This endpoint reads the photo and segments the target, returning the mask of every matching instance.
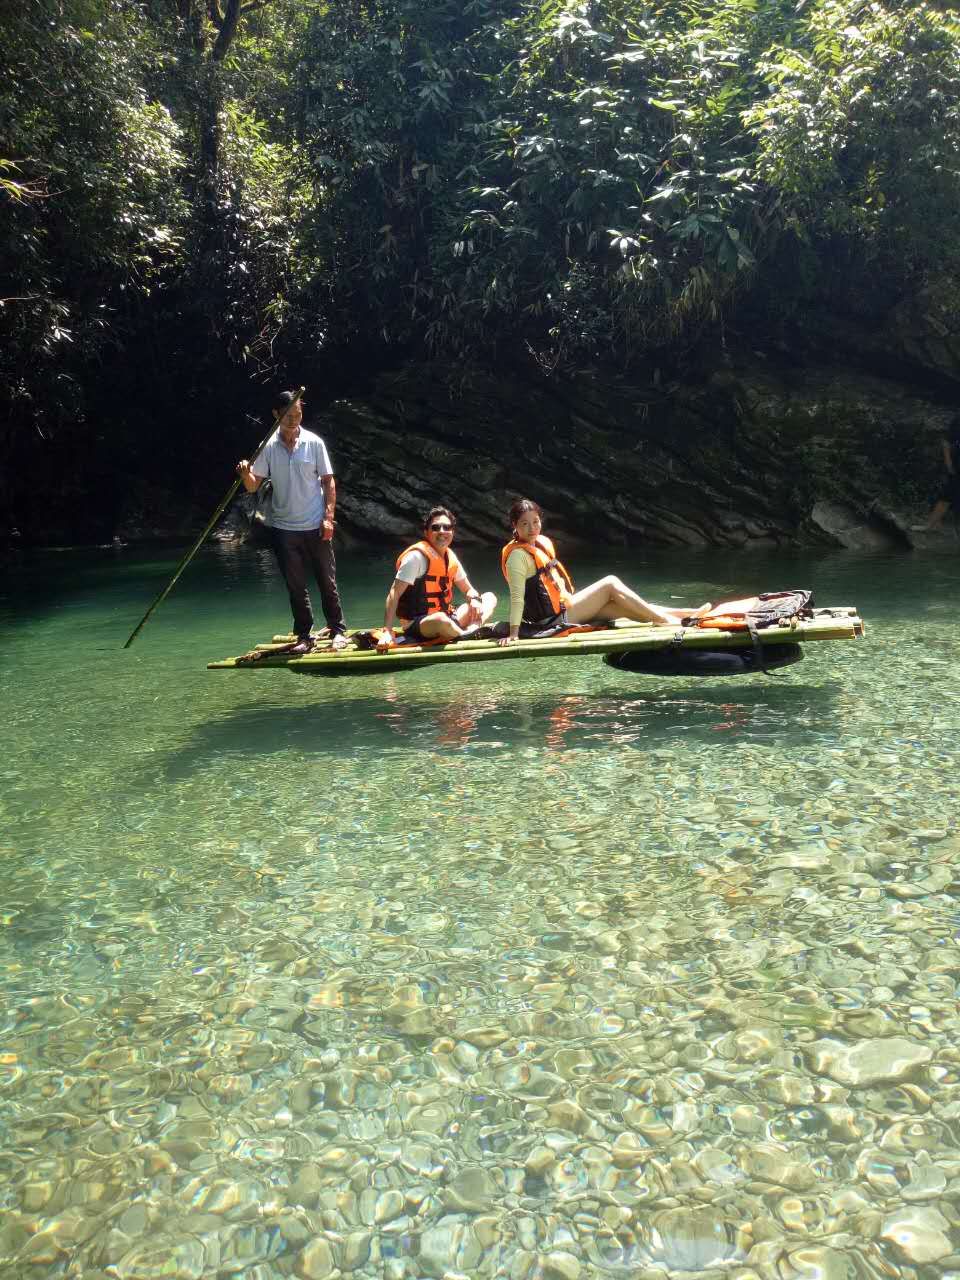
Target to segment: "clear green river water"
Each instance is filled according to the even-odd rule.
[[[579,581],[613,570],[654,600],[687,604],[747,590],[813,586],[820,604],[857,604],[868,625],[864,641],[809,645],[806,660],[774,677],[664,681],[612,671],[597,658],[480,664],[365,679],[312,680],[282,671],[207,672],[206,660],[240,652],[290,625],[285,592],[266,553],[206,550],[128,652],[120,646],[174,566],[175,554],[50,552],[5,565],[0,611],[3,750],[0,763],[0,1276],[129,1280],[203,1277],[572,1280],[608,1277],[806,1280],[960,1277],[960,832],[957,815],[960,546],[945,539],[942,555],[639,555],[572,567]],[[341,586],[350,625],[376,624],[390,573],[383,556],[341,557]],[[465,556],[475,584],[496,589],[494,552]]]

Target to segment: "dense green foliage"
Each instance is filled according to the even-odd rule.
[[[344,368],[421,354],[485,359],[509,352],[553,371],[598,364],[623,369],[649,353],[692,346],[738,299],[764,293],[772,270],[780,296],[830,278],[838,252],[854,272],[880,272],[889,291],[960,270],[957,200],[960,141],[960,26],[953,11],[889,0],[692,0],[670,5],[648,0],[24,0],[0,18],[0,373],[8,399],[0,439],[7,474],[25,466],[51,434],[87,454],[118,395],[157,394],[157,413],[218,387],[267,378],[291,361],[321,363],[333,351]],[[141,465],[136,444],[126,441],[132,469]]]
[[[514,349],[518,338],[548,367],[598,361],[624,364],[651,348],[691,340],[737,290],[754,285],[783,232],[823,247],[841,234],[863,258],[893,257],[902,273],[949,268],[956,260],[959,29],[955,18],[924,7],[827,1],[811,7],[754,0],[707,0],[659,7],[630,0],[514,5],[480,2],[466,6],[383,4],[341,23],[320,16],[306,38],[316,76],[306,124],[315,166],[332,188],[316,219],[325,257],[339,267],[332,278],[338,325],[358,322],[395,340],[424,341],[432,350]]]

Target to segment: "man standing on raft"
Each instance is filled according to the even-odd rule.
[[[394,642],[392,629],[395,618],[399,617],[404,626],[405,638],[412,642],[462,639],[489,619],[496,605],[496,597],[492,592],[481,593],[475,590],[451,547],[456,519],[446,507],[436,506],[429,511],[423,523],[423,538],[402,552],[396,561],[396,576],[385,601],[384,629],[380,647],[387,647]],[[454,585],[466,596],[467,602],[453,609],[453,589]]]
[[[302,405],[292,391],[282,391],[272,406],[277,430],[252,465],[244,458],[236,467],[247,492],[255,493],[268,478],[272,484],[272,509],[268,519],[274,547],[288,589],[297,641],[291,652],[304,654],[313,650],[313,613],[307,586],[307,571],[312,568],[318,583],[324,615],[332,636],[331,649],[344,650],[349,643],[336,581],[336,567],[332,544],[335,525],[336,485],[326,445],[320,437],[302,427]]]

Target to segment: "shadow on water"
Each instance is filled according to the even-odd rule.
[[[838,683],[786,685],[750,677],[734,681],[677,681],[669,691],[614,693],[604,692],[522,697],[515,692],[462,690],[440,701],[401,695],[397,687],[377,696],[347,698],[330,706],[240,707],[198,726],[187,741],[169,756],[164,770],[170,780],[189,776],[192,772],[231,757],[269,758],[287,754],[302,758],[437,750],[471,752],[532,749],[548,752],[618,747],[643,750],[694,742],[728,744],[734,739],[787,740],[794,747],[836,731],[830,708],[842,691]]]

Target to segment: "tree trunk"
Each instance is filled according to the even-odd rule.
[[[221,118],[223,96],[219,65],[209,61],[202,69],[200,86],[199,123],[198,192],[202,215],[207,221],[215,219],[219,201],[219,175],[222,132]]]
[[[241,0],[226,0],[222,17],[219,24],[219,33],[211,54],[213,62],[218,63],[224,59],[236,32],[241,12]]]

